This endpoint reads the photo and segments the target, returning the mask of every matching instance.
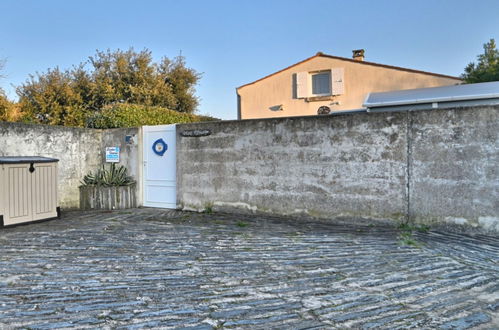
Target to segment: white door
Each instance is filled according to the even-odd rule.
[[[176,130],[175,125],[162,125],[158,126],[143,126],[143,155],[144,167],[143,178],[144,206],[163,208],[176,208]]]

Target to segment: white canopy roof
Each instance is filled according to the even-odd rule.
[[[405,90],[401,90],[386,92],[370,93],[366,99],[363,105],[368,108],[374,110],[378,110],[375,108],[382,108],[398,106],[413,105],[430,104],[435,108],[439,107],[437,103],[448,102],[456,103],[458,101],[492,100],[491,104],[496,104],[499,100],[499,81],[495,82],[490,82],[437,87]]]

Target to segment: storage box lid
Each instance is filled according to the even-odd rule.
[[[43,157],[35,156],[6,156],[4,157],[0,157],[0,164],[9,164],[30,163],[44,163],[57,162],[60,160],[59,159]]]

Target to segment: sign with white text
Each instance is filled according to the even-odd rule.
[[[106,162],[115,163],[116,163],[120,161],[120,148],[118,147],[106,147]]]

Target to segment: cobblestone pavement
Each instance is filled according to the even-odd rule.
[[[498,329],[499,322],[499,238],[430,232],[415,234],[419,246],[400,245],[397,230],[386,226],[370,225],[352,226],[257,216],[187,213],[165,210],[137,209],[110,213],[94,212],[77,212],[64,214],[63,219],[0,230],[0,328],[168,328],[210,329],[215,328],[272,328],[285,329],[336,328],[423,328],[460,329],[469,328]]]

